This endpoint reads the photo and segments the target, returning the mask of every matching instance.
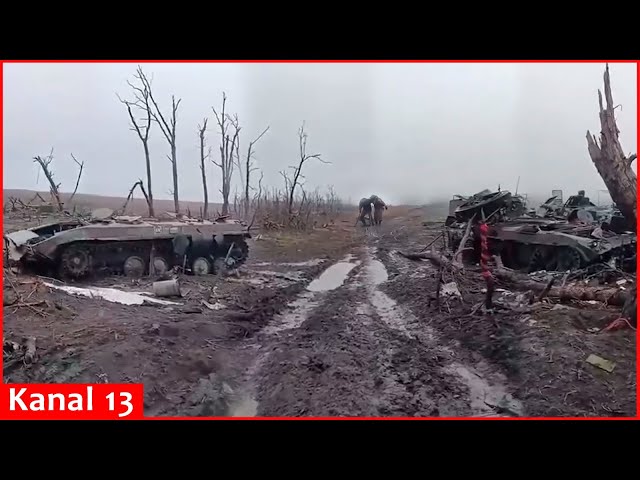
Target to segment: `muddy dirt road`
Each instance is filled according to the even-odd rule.
[[[438,306],[432,299],[438,270],[427,262],[410,262],[394,253],[395,249],[425,246],[439,230],[421,225],[428,213],[421,209],[391,209],[381,228],[354,229],[350,221],[303,237],[269,233],[251,245],[251,259],[238,277],[201,280],[185,279],[186,296],[173,306],[122,305],[95,298],[80,298],[21,279],[15,282],[23,297],[49,299],[40,315],[26,308],[5,308],[4,337],[11,342],[35,335],[40,353],[37,364],[25,366],[21,359],[5,354],[4,373],[6,381],[85,382],[144,382],[147,415],[314,416],[635,416],[635,332],[590,333],[606,324],[616,313],[601,306],[540,304],[528,311],[497,311],[493,316],[469,316],[470,306],[483,297],[481,276],[472,270],[464,283],[450,285]],[[591,352],[617,363],[610,374],[584,362]],[[498,295],[515,295],[504,284]],[[113,279],[102,282],[113,286]]]
[[[522,406],[508,395],[500,378],[490,372],[482,372],[458,361],[454,352],[444,346],[436,332],[418,320],[411,311],[398,304],[379,287],[389,279],[386,267],[377,257],[375,247],[366,246],[358,249],[326,270],[307,287],[309,291],[299,296],[287,313],[274,317],[261,335],[262,346],[258,350],[257,363],[251,371],[256,387],[259,414],[273,416],[319,415],[325,416],[460,416],[492,414],[495,406],[504,404],[507,409],[519,413]]]

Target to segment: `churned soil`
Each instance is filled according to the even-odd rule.
[[[439,270],[429,262],[412,262],[395,253],[399,250],[421,250],[441,231],[441,213],[427,208],[390,207],[381,226],[373,228],[356,227],[350,217],[309,233],[263,232],[250,242],[250,259],[236,276],[181,277],[183,298],[173,299],[178,305],[124,305],[96,298],[78,297],[47,287],[40,278],[10,275],[4,286],[4,379],[8,382],[143,382],[146,415],[319,416],[632,416],[636,415],[636,332],[629,330],[595,333],[620,312],[600,304],[560,303],[547,299],[524,308],[511,301],[520,293],[512,285],[498,284],[500,305],[492,314],[470,311],[484,297],[482,276],[471,266],[462,278],[444,278],[446,283],[454,283],[460,293],[434,299]],[[151,278],[134,283],[123,277],[97,280],[90,285],[150,292]],[[34,363],[25,363],[20,346],[27,337],[35,337],[38,356]],[[591,353],[616,363],[612,372],[603,371],[585,361]]]

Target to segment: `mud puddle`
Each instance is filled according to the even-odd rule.
[[[343,285],[349,273],[360,264],[354,255],[350,254],[340,261],[326,269],[323,273],[309,284],[306,291],[298,295],[298,297],[286,306],[289,311],[275,316],[270,324],[266,326],[262,331],[268,334],[271,334],[300,327],[308,317],[312,310],[316,308],[321,302],[320,295],[324,292],[333,290]]]
[[[382,262],[373,258],[365,267],[365,274],[367,278],[369,284],[376,286],[382,284],[388,280],[388,274],[386,268]]]
[[[469,394],[470,406],[477,416],[500,416],[505,417],[522,416],[523,410],[522,404],[508,393],[503,385],[499,383],[491,384],[485,377],[461,364],[455,363],[449,366],[446,370],[455,375],[469,388]]]
[[[376,287],[388,280],[388,273],[384,264],[372,256],[376,253],[374,249],[368,249],[366,259],[362,274],[358,276],[358,280],[364,283],[369,295],[369,301],[374,308],[375,312],[386,325],[390,328],[400,331],[409,338],[414,338],[412,334],[407,330],[405,324],[409,317],[397,304],[398,303]]]
[[[417,338],[427,347],[443,353],[446,356],[453,357],[453,352],[448,346],[440,345],[436,333],[426,325],[419,323],[416,317],[379,289],[379,285],[388,280],[387,270],[383,263],[374,258],[375,250],[368,250],[362,272],[358,277],[368,291],[369,302],[380,319],[390,328],[401,332],[409,338]],[[467,387],[469,394],[468,402],[474,416],[498,416],[507,417],[522,416],[523,409],[522,404],[508,393],[504,381],[495,374],[483,371],[479,366],[477,370],[457,362],[445,366],[444,371],[456,378]],[[443,295],[454,297],[460,295],[456,284],[452,283],[443,286]],[[368,309],[360,307],[358,313],[366,315]]]
[[[319,305],[319,301],[314,301],[315,297],[314,292],[304,292],[286,306],[290,311],[275,316],[271,323],[264,328],[263,332],[271,334],[286,330],[298,328],[303,324],[311,311]]]
[[[307,290],[313,292],[323,292],[333,290],[342,286],[351,270],[360,264],[360,262],[355,260],[355,255],[349,254],[341,261],[327,268],[319,277],[315,279],[307,286]]]

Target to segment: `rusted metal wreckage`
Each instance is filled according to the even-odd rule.
[[[482,220],[489,225],[489,248],[492,255],[499,256],[505,267],[531,272],[543,270],[552,271],[573,271],[599,264],[605,264],[612,268],[627,271],[635,271],[636,261],[636,233],[628,228],[624,220],[615,208],[603,208],[595,206],[581,192],[564,203],[558,201],[558,195],[554,195],[538,210],[527,209],[524,198],[506,191],[493,192],[485,190],[469,197],[456,196],[451,200],[446,225],[449,247],[456,251],[464,237],[469,222],[475,225],[475,220]],[[476,226],[470,228],[465,252],[476,262],[479,255],[479,237]]]
[[[5,247],[5,259],[11,265],[57,277],[81,278],[102,273],[141,276],[149,273],[162,274],[176,267],[197,275],[216,273],[224,269],[233,269],[245,262],[248,256],[247,238],[251,238],[248,228],[244,223],[235,220],[221,219],[213,222],[186,218],[168,220],[144,219],[140,217],[114,216],[104,211],[88,220],[76,219],[65,220],[11,233],[4,235]]]

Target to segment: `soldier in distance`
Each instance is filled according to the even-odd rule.
[[[373,214],[373,225],[381,225],[382,221],[383,210],[387,210],[387,206],[383,200],[376,195],[372,195],[369,200],[371,204],[373,204],[374,213]]]
[[[362,198],[359,203],[359,210],[358,219],[362,224],[363,226],[367,226],[366,218],[367,220],[367,217],[370,225],[372,222],[372,203],[370,198]]]

